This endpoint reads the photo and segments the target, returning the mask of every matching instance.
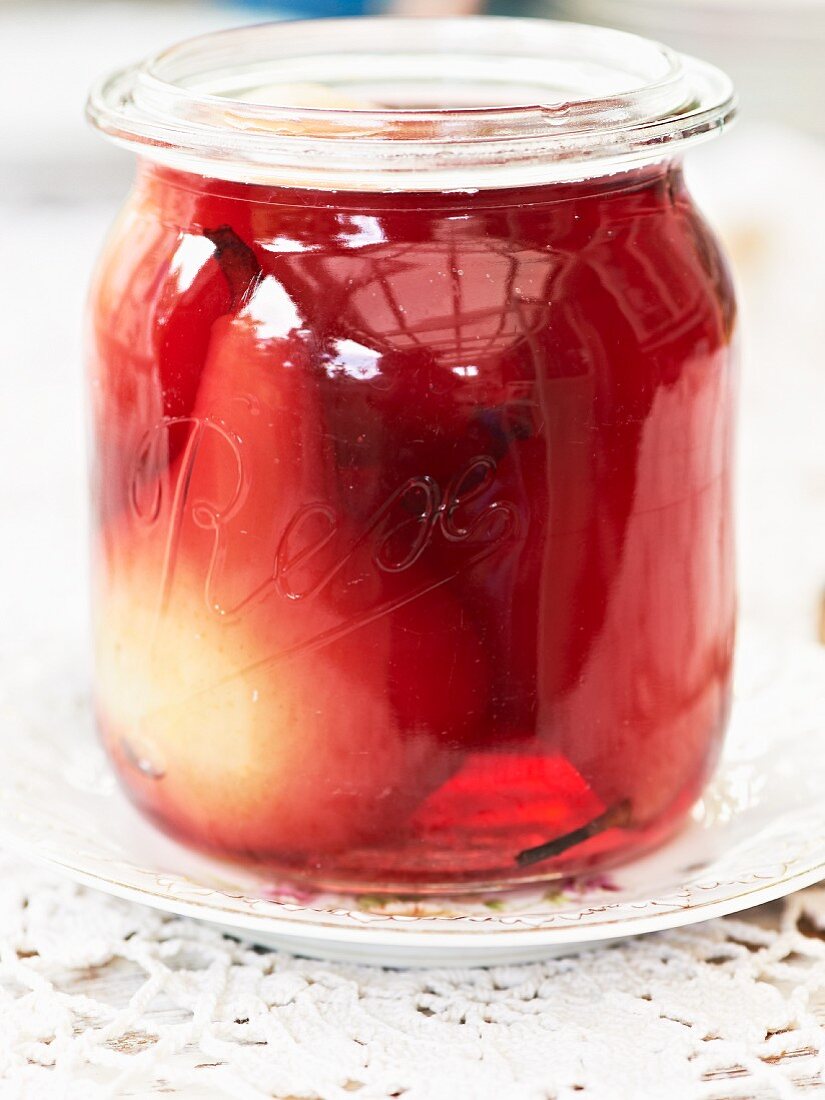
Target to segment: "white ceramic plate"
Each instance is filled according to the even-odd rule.
[[[139,817],[119,790],[94,737],[81,668],[44,649],[10,664],[6,660],[0,685],[0,841],[24,855],[49,864],[81,882],[131,900],[209,921],[260,943],[314,956],[397,965],[475,965],[532,960],[622,938],[692,923],[763,903],[825,878],[825,650],[814,646],[783,647],[745,628],[740,651],[736,707],[723,761],[714,783],[681,835],[655,854],[592,881],[557,883],[489,897],[385,901],[369,897],[298,895],[261,875],[197,855],[166,838]]]

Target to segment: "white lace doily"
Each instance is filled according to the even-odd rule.
[[[0,1096],[79,1100],[171,1093],[188,1097],[281,1098],[448,1100],[660,1100],[715,1100],[789,1097],[820,1080],[825,1042],[825,889],[814,888],[752,914],[647,937],[580,956],[524,966],[466,970],[386,970],[312,961],[250,948],[201,923],[152,911],[93,892],[0,857]]]

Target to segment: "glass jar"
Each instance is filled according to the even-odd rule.
[[[686,146],[719,131],[733,112],[731,86],[719,72],[634,36],[572,24],[482,18],[459,21],[354,20],[277,24],[197,38],[104,81],[91,93],[90,117],[101,130],[141,155],[137,183],[105,247],[90,299],[97,719],[123,786],[146,813],[181,840],[227,857],[267,864],[277,876],[335,888],[424,892],[500,886],[605,866],[658,844],[683,820],[714,767],[728,715],[735,619],[731,474],[735,386],[733,293],[725,260],[685,187],[680,159]]]

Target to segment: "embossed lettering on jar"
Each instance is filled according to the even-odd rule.
[[[480,19],[460,22],[347,21],[240,30],[180,46],[100,84],[89,103],[94,122],[142,155],[136,185],[106,245],[92,290],[90,358],[94,443],[96,700],[101,734],[125,788],[140,807],[177,838],[228,857],[264,862],[283,878],[371,891],[486,888],[608,865],[663,841],[685,817],[714,767],[728,714],[735,618],[731,497],[735,307],[725,260],[684,184],[683,147],[720,129],[733,112],[730,88],[722,74],[636,38],[573,25]]]

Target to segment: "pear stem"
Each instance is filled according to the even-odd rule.
[[[233,310],[243,307],[252,295],[263,277],[262,268],[253,250],[228,226],[222,226],[214,230],[205,229],[203,235],[215,245],[215,256],[226,278],[233,300]]]
[[[631,804],[629,800],[623,800],[581,827],[541,845],[523,850],[514,859],[519,867],[526,867],[555,857],[601,833],[615,827],[627,827],[631,820]]]

